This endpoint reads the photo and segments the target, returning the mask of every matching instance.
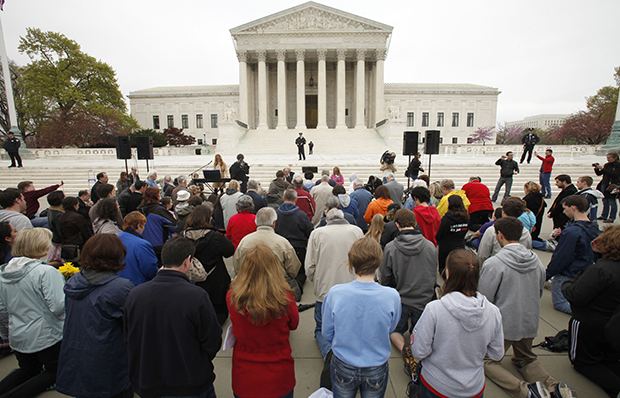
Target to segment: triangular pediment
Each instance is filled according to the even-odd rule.
[[[391,33],[393,28],[387,25],[314,2],[308,2],[297,6],[268,16],[231,29],[230,31],[233,36],[238,34],[273,33],[278,33],[282,32],[291,33],[297,31],[302,32],[317,31],[321,32],[336,31],[371,32],[386,32]]]

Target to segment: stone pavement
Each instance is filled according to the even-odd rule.
[[[290,339],[295,363],[297,384],[294,395],[300,398],[307,397],[319,387],[319,376],[323,366],[321,355],[313,336],[314,326],[313,309],[300,313],[300,327],[291,333]],[[498,174],[498,167],[494,165],[495,157],[458,155],[446,156],[433,156],[433,180],[450,177],[463,183],[468,175],[484,175],[492,191]],[[535,353],[539,354],[539,360],[555,379],[569,381],[577,390],[580,397],[593,398],[606,396],[602,390],[572,369],[566,353],[556,354],[536,348]],[[22,175],[16,176],[13,171],[0,170],[0,178],[2,189],[16,184],[6,182],[17,178],[35,180],[39,188],[52,184],[70,172],[66,166],[53,161],[38,160],[26,163],[25,170],[18,170]],[[554,335],[560,330],[567,328],[569,316],[553,309],[550,290],[545,290],[541,303],[541,311],[538,336],[534,343],[542,341],[544,337]],[[368,177],[360,172],[370,170],[377,174],[377,158],[363,155],[333,156],[324,155],[311,162],[320,166],[341,165],[346,180],[347,167],[359,167],[361,179]],[[231,382],[231,350],[219,352],[214,362],[216,375],[215,388],[219,397],[232,397]],[[390,376],[386,397],[404,398],[407,382],[400,353],[393,348],[390,360]],[[584,157],[576,159],[561,158],[556,161],[554,173],[568,172],[575,180],[580,175],[593,175],[589,164],[596,162],[604,163],[604,157]],[[283,159],[279,156],[246,156],[253,168],[252,173],[258,175],[264,167],[270,173],[288,163],[295,164],[294,159]],[[195,158],[162,158],[154,159],[160,173],[166,173],[166,168],[192,170],[200,166]],[[69,169],[99,168],[105,170],[124,167],[124,162],[115,159],[95,161],[73,160]],[[522,166],[523,172],[513,186],[513,194],[522,196],[521,184],[529,179],[536,180],[539,163],[533,161],[531,165]],[[0,379],[17,366],[15,358],[11,355],[0,359]],[[509,396],[488,379],[484,397],[496,398]],[[311,282],[307,281],[301,303],[311,303],[315,301]],[[511,365],[509,355],[502,362],[505,367],[518,376],[516,369]],[[547,236],[551,230],[551,222],[546,218],[541,236]],[[40,395],[45,398],[64,397],[59,392],[51,391]],[[551,254],[536,251],[543,263],[548,264]],[[41,179],[37,176],[45,174],[44,169],[49,167],[52,173]],[[64,189],[69,195],[78,189]],[[398,170],[406,168],[402,160]],[[60,175],[56,168],[65,168]],[[232,269],[231,261],[227,261],[228,268]],[[140,168],[145,175],[142,160]],[[40,204],[45,207],[46,203],[43,199]],[[556,195],[557,189],[551,188]],[[228,320],[224,328],[230,324]],[[113,177],[110,171],[111,183]]]

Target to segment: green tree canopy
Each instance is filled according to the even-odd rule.
[[[59,33],[42,31],[38,29],[28,28],[26,36],[20,38],[19,50],[30,58],[31,62],[23,68],[23,104],[25,117],[28,124],[39,134],[39,142],[45,146],[64,146],[69,145],[88,146],[113,145],[113,135],[127,134],[137,126],[137,121],[127,114],[127,109],[118,85],[115,72],[109,65],[81,51],[79,44]]]

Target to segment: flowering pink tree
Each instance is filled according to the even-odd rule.
[[[518,125],[512,126],[508,126],[506,122],[502,123],[498,123],[497,129],[496,142],[498,144],[512,144],[521,142],[521,140],[523,133],[524,127]]]
[[[488,126],[484,127],[478,127],[474,133],[469,136],[469,142],[474,143],[482,142],[483,145],[485,145],[486,141],[490,141],[492,139],[493,135],[494,126]]]

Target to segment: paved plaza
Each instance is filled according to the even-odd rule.
[[[56,183],[60,178],[70,182],[64,189],[68,195],[76,194],[77,190],[89,187],[86,174],[89,169],[108,172],[111,183],[115,183],[118,174],[124,167],[124,162],[116,159],[76,160],[67,165],[67,160],[50,160],[41,159],[26,161],[23,170],[7,170],[4,161],[0,173],[0,189],[16,185],[12,182],[27,179],[35,180],[38,189]],[[314,324],[313,309],[301,312],[299,328],[291,333],[290,339],[295,363],[297,384],[294,395],[301,398],[307,397],[319,387],[319,376],[323,366],[321,355],[313,336]],[[499,167],[495,166],[496,156],[466,155],[439,155],[432,158],[432,179],[453,178],[460,187],[469,175],[481,175],[492,191],[499,174]],[[538,348],[533,351],[539,355],[539,360],[556,379],[568,381],[578,390],[579,396],[589,398],[606,397],[602,390],[572,369],[566,353],[556,354]],[[340,167],[346,179],[351,170],[356,170],[360,178],[367,179],[369,172],[379,176],[378,158],[375,154],[361,155],[333,155],[310,156],[306,164],[324,168]],[[290,164],[295,172],[302,165],[296,161],[296,153],[290,156],[246,155],[246,160],[252,165],[251,176],[260,176],[263,185],[270,180],[277,169]],[[547,336],[555,335],[558,331],[567,328],[569,316],[553,309],[550,290],[545,290],[541,303],[541,311],[537,343]],[[581,175],[592,175],[597,183],[599,179],[594,176],[590,164],[594,162],[605,163],[604,157],[586,156],[578,158],[558,157],[553,175],[567,172],[575,180]],[[189,157],[157,157],[153,163],[161,174],[169,174],[167,170],[190,172],[211,160],[213,155]],[[232,397],[231,380],[232,350],[219,352],[214,362],[216,375],[215,388],[219,397]],[[400,353],[393,349],[390,359],[390,379],[386,397],[406,397],[407,377],[404,372]],[[521,165],[522,173],[516,177],[513,187],[513,195],[523,196],[522,190],[523,182],[530,180],[537,181],[539,161],[533,160],[531,165]],[[3,377],[17,365],[13,355],[0,359],[0,377]],[[484,397],[509,397],[488,379]],[[302,303],[313,303],[315,299],[310,281],[306,281]],[[546,218],[541,236],[546,237],[551,232],[551,222]],[[406,160],[401,155],[396,161],[400,171],[406,169]],[[551,254],[536,251],[543,263],[548,264]],[[513,373],[518,374],[507,357],[502,364]],[[54,391],[40,395],[46,398],[65,396]],[[146,176],[144,161],[138,162],[140,174]],[[230,165],[234,160],[231,155],[224,159]],[[43,198],[40,202],[43,208],[48,205]],[[227,265],[232,271],[232,261],[227,261]],[[425,156],[423,167],[427,167],[428,160]],[[406,179],[397,176],[401,182],[406,184]],[[229,325],[228,320],[223,329]],[[554,198],[557,191],[554,187]]]

